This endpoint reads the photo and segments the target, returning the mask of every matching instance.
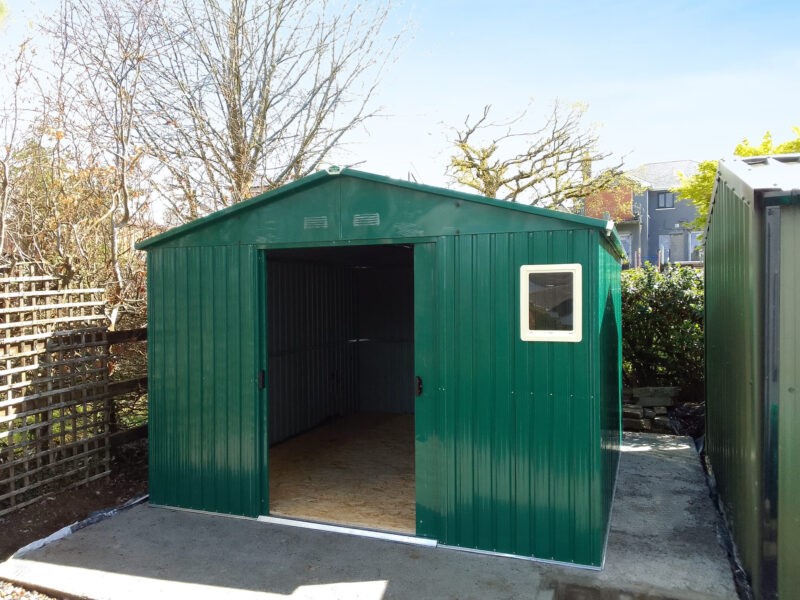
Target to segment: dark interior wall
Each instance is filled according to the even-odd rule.
[[[274,444],[315,426],[332,417],[358,411],[413,412],[413,255],[410,248],[364,246],[360,247],[270,251],[267,255],[267,316],[269,443]]]
[[[357,394],[357,347],[353,341],[356,337],[356,297],[353,271],[345,266],[268,258],[267,285],[269,442],[275,443],[315,426],[332,416],[346,414],[355,410]]]
[[[363,411],[402,413],[412,413],[414,409],[413,355],[413,265],[395,266],[356,269],[358,313],[358,408]]]

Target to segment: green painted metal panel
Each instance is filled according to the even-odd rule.
[[[598,301],[595,306],[599,327],[596,370],[593,376],[601,397],[599,431],[601,451],[594,466],[599,482],[595,482],[594,494],[603,500],[594,506],[593,522],[601,524],[594,532],[608,530],[617,471],[621,438],[621,399],[622,383],[621,379],[622,361],[621,334],[622,320],[621,315],[620,278],[621,266],[608,247],[601,245],[599,249],[599,263],[597,283]],[[591,437],[598,436],[594,430]]]
[[[707,231],[706,277],[707,448],[708,455],[737,549],[756,597],[793,597],[800,585],[797,566],[800,562],[800,486],[797,478],[800,443],[797,391],[800,362],[798,307],[800,209],[797,200],[799,155],[720,160]]]
[[[543,230],[591,229],[604,231],[607,223],[599,220],[484,198],[478,196],[372,176],[353,170],[334,176],[318,174],[139,243],[137,247],[145,249],[169,246],[198,246],[244,244],[276,245],[283,244],[309,244],[370,240],[381,243],[447,235]],[[612,238],[621,256],[623,252],[616,232],[612,232]]]
[[[452,545],[599,566],[602,562],[619,445],[619,266],[614,235],[608,241],[602,222],[506,206],[424,186],[391,185],[377,178],[314,178],[286,192],[149,243],[151,340],[152,497],[155,503],[250,515],[267,510],[267,444],[282,426],[286,434],[306,426],[315,409],[306,402],[302,411],[267,422],[266,405],[280,401],[283,372],[307,373],[306,384],[318,392],[316,409],[331,389],[330,372],[347,371],[353,360],[343,349],[327,354],[311,347],[341,343],[355,327],[354,339],[360,339],[359,326],[382,324],[376,307],[353,309],[348,290],[359,289],[359,275],[350,281],[341,268],[322,263],[319,252],[334,256],[352,243],[408,244],[409,240],[426,240],[413,246],[413,372],[423,378],[423,393],[414,400],[418,535]],[[524,264],[582,263],[583,267],[583,340],[579,343],[521,341],[519,333],[519,268]],[[395,314],[407,301],[392,307],[393,298],[412,294],[407,283],[394,289],[385,281],[363,281],[367,289],[381,288],[367,302]],[[307,259],[304,267],[278,265],[276,246],[330,245]],[[399,331],[410,314],[369,333],[406,350],[410,339]],[[365,386],[398,387],[401,368]],[[289,334],[311,335],[312,329],[331,333],[294,346]],[[294,352],[304,360],[277,369],[274,364],[280,355]],[[269,367],[268,395],[257,388],[257,369]],[[321,216],[327,207],[327,229],[305,217]],[[327,243],[318,231],[306,234],[306,224],[332,235]],[[305,395],[300,389],[283,393],[293,402]]]
[[[755,589],[760,589],[761,490],[762,436],[761,398],[762,394],[761,358],[763,350],[761,271],[761,235],[760,214],[754,211],[752,194],[747,199],[724,178],[717,183],[706,243],[706,267],[705,276],[706,298],[705,326],[706,330],[706,395],[707,401],[706,448],[724,507],[733,528],[733,533],[741,558]]]
[[[796,206],[783,206],[781,210],[781,242],[780,343],[779,385],[778,478],[778,598],[792,598],[800,589],[800,486],[800,374],[800,312],[797,307],[800,296],[800,209]]]
[[[417,370],[437,383],[417,401],[418,495],[418,532],[446,544],[590,565],[601,565],[616,468],[600,474],[602,433],[616,440],[606,444],[610,460],[614,462],[619,441],[619,372],[604,389],[590,366],[600,344],[604,312],[593,309],[598,289],[612,290],[611,331],[619,332],[619,264],[604,269],[602,286],[597,268],[599,235],[591,230],[442,237],[436,243],[434,260],[427,247],[417,265],[417,301],[434,304],[432,317],[416,325],[427,333],[417,339]],[[573,263],[584,263],[584,341],[580,343],[524,342],[519,339],[519,266],[526,264]],[[620,363],[617,339],[612,360],[618,370]],[[425,450],[437,457],[433,465],[423,458]],[[601,422],[604,412],[615,415],[616,421]]]
[[[414,245],[414,325],[415,333],[414,356],[414,374],[422,378],[423,390],[415,399],[415,469],[416,491],[416,532],[418,536],[436,540],[443,528],[443,512],[446,506],[447,487],[444,483],[444,412],[441,405],[441,374],[435,366],[437,357],[442,350],[437,344],[438,339],[434,332],[441,324],[436,321],[436,308],[439,304],[441,289],[437,286],[439,266],[436,259],[436,244],[427,243]]]
[[[159,504],[253,516],[258,514],[261,491],[259,425],[261,418],[257,386],[257,317],[255,312],[257,275],[255,253],[250,247],[198,248],[158,249],[148,253],[149,333],[150,486],[151,502]]]

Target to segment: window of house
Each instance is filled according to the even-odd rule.
[[[520,270],[520,336],[523,341],[547,341],[580,342],[582,338],[582,268],[580,264],[556,264],[552,265],[523,265]]]
[[[657,209],[670,208],[674,208],[674,194],[667,192],[659,192],[657,195]]]
[[[620,241],[630,261],[633,261],[632,254],[632,248],[631,250],[632,242],[632,235],[629,233],[620,233],[619,235]]]
[[[660,262],[669,262],[671,258],[671,247],[672,237],[670,234],[662,235],[664,234],[658,236],[659,242],[658,246],[660,259]]]
[[[703,249],[700,241],[700,237],[702,234],[702,232],[696,231],[694,232],[690,232],[689,246],[690,260],[702,260],[703,256]]]

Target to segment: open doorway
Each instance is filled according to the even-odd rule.
[[[269,509],[270,515],[396,532],[415,533],[414,414],[414,280],[413,247],[401,245],[276,250],[267,252],[267,325],[268,377]]]

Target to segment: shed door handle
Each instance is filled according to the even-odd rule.
[[[265,388],[265,384],[266,374],[264,369],[260,369],[258,375],[258,381],[259,389],[263,389]]]
[[[417,396],[421,396],[423,392],[423,381],[421,377],[420,376],[416,376],[415,378],[416,382],[416,394]]]

